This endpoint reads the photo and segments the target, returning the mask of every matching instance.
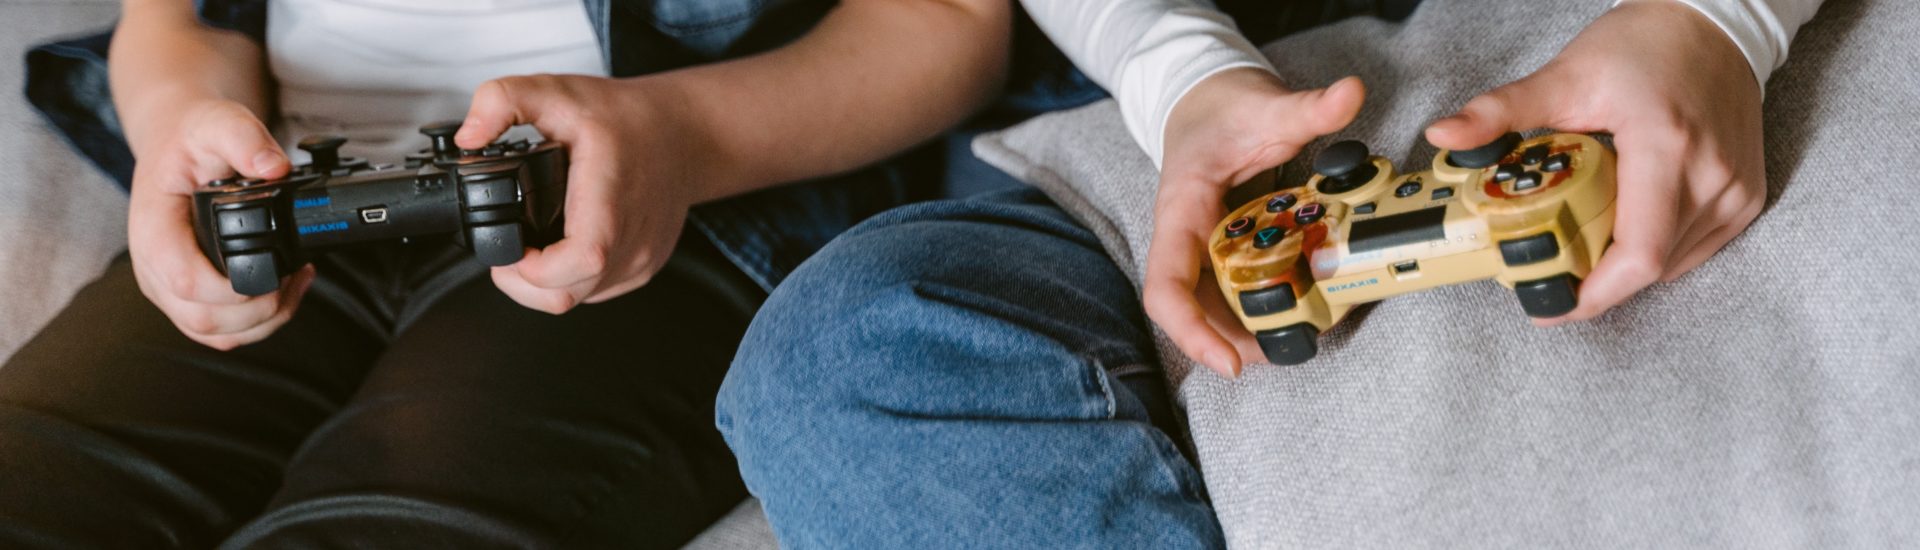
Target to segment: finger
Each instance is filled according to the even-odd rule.
[[[195,124],[188,139],[196,160],[192,175],[195,183],[214,180],[235,172],[252,178],[273,179],[285,176],[290,168],[290,162],[267,128],[254,113],[243,106],[234,104],[208,110]]]
[[[615,213],[612,206],[620,202],[614,193],[617,182],[607,155],[612,153],[602,149],[605,140],[588,140],[574,145],[571,155],[577,161],[570,163],[565,204],[564,238],[548,246],[538,254],[530,254],[514,265],[525,281],[540,288],[559,289],[578,285],[585,281],[607,279],[607,269],[612,263],[612,245],[622,223],[635,223],[642,227],[657,225],[646,219],[624,220]]]
[[[1361,79],[1355,76],[1348,76],[1327,87],[1290,95],[1287,100],[1298,102],[1297,106],[1286,111],[1292,115],[1286,122],[1288,126],[1304,130],[1302,145],[1314,138],[1336,132],[1348,126],[1357,116],[1365,101],[1366,89]]]
[[[229,351],[238,347],[262,341],[289,322],[298,309],[314,278],[310,268],[298,273],[287,282],[287,291],[278,293],[278,308],[272,316],[250,328],[236,333],[219,335],[187,334],[189,338],[209,347],[223,351]]]
[[[1642,140],[1637,136],[1621,136],[1613,243],[1580,287],[1577,308],[1562,318],[1542,321],[1546,325],[1591,319],[1618,305],[1657,280],[1664,271],[1677,237],[1674,233],[1679,223],[1680,191],[1686,183],[1668,169],[1679,162],[1670,152],[1680,150],[1672,138],[1661,134]]]
[[[1233,345],[1213,329],[1193,295],[1197,284],[1206,233],[1220,214],[1219,197],[1203,192],[1216,186],[1198,183],[1167,183],[1162,186],[1149,253],[1143,300],[1146,311],[1184,353],[1224,376],[1234,377],[1239,374],[1242,362]]]
[[[137,272],[144,273],[159,293],[187,302],[208,305],[236,305],[259,299],[234,292],[230,281],[215,268],[198,246],[190,222],[190,199],[184,196],[137,190],[131,206],[133,214],[128,217],[129,247]]]
[[[520,278],[534,287],[545,289],[564,289],[602,278],[605,273],[608,259],[606,246],[582,236],[565,238],[541,250],[531,250],[518,262],[513,265]]]
[[[1426,139],[1438,148],[1453,150],[1470,149],[1491,143],[1507,132],[1546,128],[1561,127],[1559,109],[1570,97],[1552,92],[1545,83],[1551,81],[1537,72],[1533,75],[1487,92],[1468,102],[1458,113],[1434,122],[1426,131]]]
[[[1211,274],[1210,270],[1205,270],[1202,274],[1193,294],[1214,332],[1227,339],[1239,354],[1241,363],[1263,360],[1266,354],[1254,336],[1239,320],[1232,312],[1225,296],[1219,291],[1218,286],[1206,280]]]
[[[569,288],[557,289],[542,288],[526,282],[514,266],[494,267],[490,273],[497,288],[521,306],[555,315],[563,314],[582,302],[580,295],[574,294],[574,290]]]
[[[1663,280],[1672,281],[1697,268],[1715,255],[1748,227],[1763,209],[1764,201],[1755,201],[1743,210],[1734,214],[1728,222],[1705,236],[1698,242],[1688,248],[1677,248],[1668,268]]]
[[[209,344],[216,339],[231,345],[239,345],[258,340],[234,337],[260,333],[263,326],[270,332],[288,320],[311,285],[314,277],[312,267],[307,267],[286,278],[280,291],[241,304],[214,306],[190,303],[168,297],[156,302],[180,331],[191,338]]]
[[[548,76],[519,76],[497,79],[483,83],[474,93],[469,111],[454,139],[459,146],[470,149],[483,148],[515,125],[528,124],[538,125],[545,136],[563,141],[570,141],[552,133],[541,122],[543,118],[551,115],[558,99],[556,79]]]

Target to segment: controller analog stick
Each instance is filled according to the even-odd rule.
[[[1447,156],[1448,163],[1458,167],[1472,169],[1479,169],[1488,167],[1498,163],[1522,141],[1521,134],[1509,132],[1490,143],[1473,149],[1450,152]]]
[[[1370,152],[1363,142],[1349,140],[1335,143],[1326,148],[1314,159],[1313,166],[1314,171],[1323,177],[1320,187],[1321,193],[1334,194],[1343,193],[1357,188],[1371,180],[1377,172],[1371,160]]]
[[[456,156],[461,152],[453,139],[462,126],[462,121],[454,120],[450,120],[426,124],[419,128],[420,133],[430,138],[432,152],[437,156]]]
[[[335,135],[318,135],[305,138],[297,143],[298,148],[310,154],[311,158],[311,164],[317,171],[326,172],[339,167],[341,163],[338,149],[347,142],[346,138]]]

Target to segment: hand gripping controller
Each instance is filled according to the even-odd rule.
[[[1362,143],[1350,141],[1332,144],[1314,160],[1315,175],[1303,186],[1278,191],[1232,211],[1217,227],[1209,246],[1214,274],[1233,311],[1256,337],[1270,362],[1285,365],[1302,363],[1317,354],[1316,337],[1356,305],[1438,286],[1490,278],[1517,292],[1523,312],[1538,318],[1556,317],[1575,309],[1577,282],[1589,274],[1611,238],[1615,189],[1613,153],[1591,136],[1559,133],[1527,140],[1510,133],[1491,144],[1472,150],[1439,152],[1429,171],[1398,175],[1385,159],[1370,155]]]
[[[559,238],[568,164],[567,150],[557,143],[499,142],[478,150],[462,150],[452,144],[459,122],[429,124],[420,131],[431,139],[431,147],[406,158],[404,166],[374,165],[362,159],[340,157],[338,150],[347,140],[333,136],[308,137],[297,145],[312,155],[311,163],[296,167],[286,178],[272,181],[232,178],[211,182],[194,194],[193,219],[200,248],[230,280],[235,292],[254,297],[277,289],[281,279],[327,249],[352,244],[450,233],[484,265],[505,266],[521,260],[526,246],[543,246]]]

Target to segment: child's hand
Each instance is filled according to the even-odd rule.
[[[1207,78],[1180,100],[1167,120],[1164,163],[1156,199],[1155,220],[1144,285],[1144,309],[1183,352],[1225,376],[1237,376],[1246,357],[1263,357],[1257,343],[1231,312],[1212,280],[1201,280],[1211,233],[1226,211],[1223,201],[1228,189],[1290,159],[1309,141],[1345,127],[1356,115],[1364,99],[1364,88],[1357,78],[1347,78],[1325,89],[1297,92],[1289,90],[1272,74],[1258,69],[1233,69]]]
[[[1489,92],[1467,104],[1460,114],[1435,122],[1427,131],[1429,142],[1446,149],[1471,148],[1490,142],[1506,131],[1545,128],[1576,132],[1611,131],[1619,153],[1614,243],[1580,288],[1578,309],[1559,319],[1535,321],[1543,326],[1595,318],[1657,280],[1672,280],[1697,267],[1745,229],[1761,212],[1765,195],[1760,89],[1743,54],[1717,26],[1690,7],[1668,0],[1635,0],[1617,6],[1583,31],[1551,62],[1527,78]]]
[[[560,315],[579,304],[605,301],[641,287],[666,263],[677,241],[693,200],[692,187],[700,184],[700,163],[718,162],[702,150],[700,126],[677,121],[671,108],[679,103],[666,88],[653,86],[645,79],[623,80],[584,76],[542,75],[499,79],[485,83],[476,92],[467,118],[455,141],[463,148],[481,148],[516,124],[533,124],[546,138],[567,144],[570,156],[563,239],[542,250],[530,249],[519,263],[492,269],[493,280],[504,293],[525,307]]]
[[[233,175],[270,179],[284,176],[289,170],[289,160],[257,117],[242,104],[224,100],[199,100],[179,106],[173,117],[157,126],[165,129],[153,147],[139,152],[131,191],[129,221],[129,251],[140,290],[189,338],[216,349],[227,350],[263,339],[290,320],[315,275],[309,266],[283,280],[277,292],[252,298],[233,292],[230,281],[218,271],[198,247],[191,221],[192,193],[201,183]]]

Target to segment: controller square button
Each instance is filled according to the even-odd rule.
[[[1513,187],[1514,191],[1518,192],[1531,190],[1540,187],[1543,181],[1543,177],[1540,173],[1530,171],[1516,178]]]
[[[1369,202],[1361,205],[1356,206],[1353,210],[1356,214],[1373,214],[1377,209],[1376,203]]]
[[[1298,304],[1291,283],[1283,283],[1273,287],[1256,290],[1240,292],[1238,296],[1242,311],[1247,317],[1259,317],[1283,312],[1293,309]]]
[[[1549,157],[1542,165],[1542,170],[1549,173],[1558,172],[1565,170],[1570,166],[1570,157],[1566,152]]]
[[[1295,213],[1295,221],[1297,225],[1304,226],[1318,221],[1325,215],[1325,209],[1320,203],[1311,203],[1298,208]]]
[[[1544,162],[1550,153],[1549,147],[1543,144],[1530,147],[1523,152],[1522,159],[1522,164],[1531,165],[1538,165]]]
[[[218,211],[216,215],[217,221],[217,234],[224,237],[240,236],[266,233],[272,230],[270,218],[265,207],[254,207],[231,210]]]
[[[519,200],[517,183],[513,178],[498,177],[476,181],[468,180],[463,186],[464,196],[467,208],[481,208],[511,204]]]

